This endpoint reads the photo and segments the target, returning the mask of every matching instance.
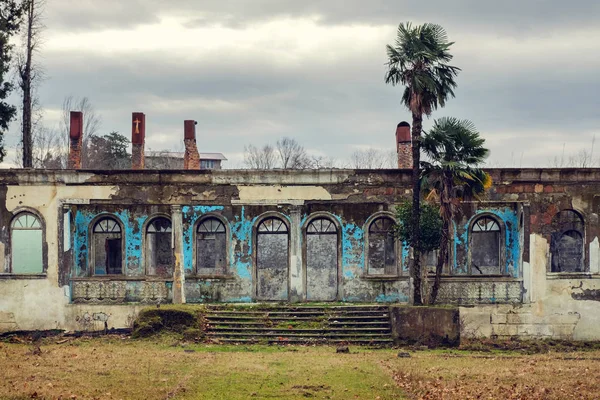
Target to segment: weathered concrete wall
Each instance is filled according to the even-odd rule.
[[[251,302],[257,299],[256,227],[264,218],[276,215],[288,224],[287,301],[310,300],[309,287],[332,287],[310,281],[321,262],[335,263],[337,275],[329,271],[327,279],[336,283],[335,300],[353,302],[410,302],[409,247],[399,242],[396,249],[397,275],[368,275],[368,224],[379,215],[393,216],[394,205],[410,195],[410,172],[397,170],[236,171],[46,171],[0,170],[0,330],[27,329],[77,329],[78,320],[99,323],[109,315],[108,326],[125,326],[129,317],[141,303],[168,302]],[[598,320],[600,313],[600,254],[598,214],[600,210],[600,170],[503,170],[491,170],[494,184],[485,201],[463,204],[461,218],[454,223],[450,265],[443,278],[439,297],[448,303],[460,305],[463,313],[463,333],[474,331],[480,336],[511,336],[515,333],[524,337],[569,337],[575,339],[600,339]],[[44,222],[44,272],[33,276],[19,276],[11,273],[11,244],[10,225],[13,217],[24,209],[36,213]],[[90,227],[101,215],[111,215],[123,226],[123,274],[118,276],[95,276],[90,267]],[[557,239],[553,222],[558,212],[573,209],[582,218],[582,272],[552,273],[552,245]],[[152,277],[145,273],[144,230],[149,220],[158,214],[173,219],[174,277]],[[220,219],[226,225],[227,271],[212,276],[197,273],[195,233],[199,222],[209,215]],[[501,225],[501,263],[497,276],[474,273],[470,260],[472,223],[482,216],[490,216]],[[313,218],[326,217],[336,224],[337,263],[334,253],[308,261],[306,227]]]
[[[400,343],[431,345],[435,346],[444,345],[452,346],[460,344],[460,321],[458,308],[426,307],[394,306],[390,306],[392,333],[395,342]]]

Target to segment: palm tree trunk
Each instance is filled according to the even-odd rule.
[[[442,188],[440,202],[440,214],[443,221],[440,248],[437,261],[435,278],[430,297],[430,304],[435,304],[441,283],[441,277],[444,265],[448,262],[449,254],[449,249],[450,227],[454,216],[451,194],[453,190],[453,180],[452,173],[444,169],[442,179]]]
[[[414,113],[413,111],[412,117],[413,121],[412,132],[412,155],[413,159],[412,178],[413,187],[412,216],[412,241],[411,245],[413,250],[413,305],[423,305],[421,290],[422,285],[421,276],[421,262],[420,258],[421,254],[420,225],[420,189],[421,185],[420,174],[420,141],[422,129],[422,114]]]
[[[441,277],[443,270],[444,265],[448,259],[449,251],[449,221],[445,220],[444,219],[442,227],[442,232],[438,257],[434,282],[431,292],[430,297],[430,304],[435,304],[441,283]]]

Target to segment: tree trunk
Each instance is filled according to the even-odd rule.
[[[435,304],[441,283],[441,277],[444,265],[447,264],[449,256],[449,240],[451,236],[451,232],[450,230],[453,219],[453,206],[451,197],[451,193],[453,189],[453,178],[451,172],[444,170],[442,178],[442,188],[440,202],[440,213],[443,221],[440,245],[440,249],[436,266],[436,271],[435,278],[430,297],[430,304]]]
[[[34,9],[34,0],[30,0],[27,5],[26,17],[27,19],[27,41],[25,65],[21,73],[23,96],[23,168],[29,168],[33,167],[33,154],[32,131],[32,97],[31,93],[32,79],[31,75],[32,63],[32,39],[33,31]]]
[[[421,274],[421,261],[420,218],[420,189],[421,185],[420,174],[420,141],[422,129],[422,114],[413,113],[412,140],[412,154],[413,158],[412,179],[413,189],[412,214],[412,239],[411,244],[413,251],[413,305],[423,305],[421,290],[422,285]]]
[[[442,227],[442,232],[438,257],[434,282],[431,292],[430,297],[430,304],[435,304],[441,283],[441,276],[443,272],[443,268],[446,263],[448,259],[449,251],[449,221],[444,220]]]

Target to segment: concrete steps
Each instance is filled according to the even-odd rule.
[[[207,308],[205,319],[209,339],[216,342],[231,343],[309,343],[313,344],[342,343],[365,345],[387,346],[392,344],[389,310],[387,306],[374,305],[356,306],[269,306],[265,305],[255,306],[224,306],[212,305]]]

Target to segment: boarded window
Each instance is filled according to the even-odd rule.
[[[197,229],[196,261],[197,273],[201,275],[224,275],[227,271],[227,256],[226,252],[227,246],[226,233],[226,229],[223,223],[218,218],[209,218],[201,221]]]
[[[172,238],[172,232],[171,221],[167,218],[161,217],[153,220],[147,225],[145,245],[146,244],[145,258],[147,275],[169,277],[173,275],[173,261]]]
[[[552,272],[584,272],[584,227],[583,218],[576,212],[572,210],[566,210],[557,213],[552,222],[551,247],[551,268]]]
[[[289,255],[288,251],[289,243],[288,229],[284,222],[278,218],[268,218],[259,225],[257,231],[256,255],[257,269],[257,297],[262,300],[284,301],[288,299],[288,285]]]
[[[374,220],[369,227],[368,248],[368,274],[375,275],[393,275],[397,274],[396,250],[396,241],[393,232],[395,223],[390,217],[381,217]]]
[[[122,274],[122,238],[120,225],[113,218],[105,218],[100,220],[94,225],[93,232],[93,251],[94,271],[95,275],[111,275]]]
[[[497,221],[490,217],[481,217],[473,224],[471,232],[471,273],[477,275],[492,275],[501,273],[501,259],[500,255],[501,247],[501,230]]]
[[[330,220],[323,218],[312,220],[306,229],[306,262],[307,300],[312,301],[330,301],[335,300],[337,296],[338,248],[338,233],[335,224]]]
[[[43,245],[42,224],[38,217],[31,213],[25,212],[17,215],[13,221],[11,227],[11,251],[12,257],[11,268],[11,272],[15,274],[38,274],[43,273]]]

